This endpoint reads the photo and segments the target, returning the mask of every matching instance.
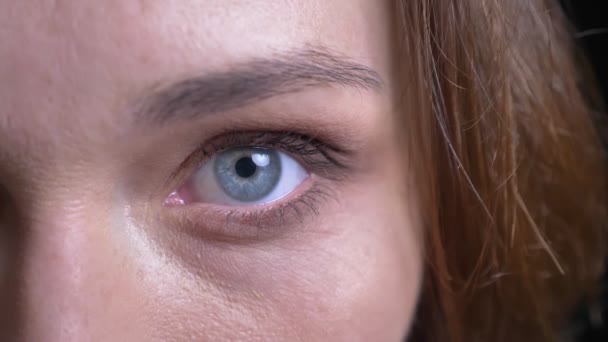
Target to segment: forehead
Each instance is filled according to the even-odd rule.
[[[94,121],[115,121],[122,105],[149,84],[190,74],[229,69],[230,65],[248,58],[259,57],[308,45],[322,45],[373,66],[382,64],[379,49],[385,21],[385,10],[379,2],[362,0],[308,1],[256,1],[198,0],[168,1],[162,0],[134,1],[112,0],[100,1],[64,0],[0,0],[0,73],[3,81],[0,87],[0,130],[10,125],[12,130],[34,130],[67,120],[75,126]]]

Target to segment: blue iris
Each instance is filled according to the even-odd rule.
[[[253,147],[242,147],[226,150],[218,155],[213,166],[216,179],[223,191],[233,199],[242,202],[250,202],[257,201],[268,195],[275,189],[281,178],[281,161],[278,152],[269,149]]]

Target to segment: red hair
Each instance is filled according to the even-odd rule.
[[[556,2],[545,0],[404,0],[396,2],[399,64],[403,86],[400,107],[414,167],[413,171],[420,199],[425,234],[427,269],[418,319],[414,324],[414,341],[555,341],[562,332],[576,303],[596,291],[606,254],[605,226],[606,218],[606,168],[604,154],[594,123],[588,96],[582,91],[584,77],[560,7]]]

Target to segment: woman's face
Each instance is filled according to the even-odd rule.
[[[26,341],[76,341],[361,340],[396,341],[405,335],[413,316],[421,275],[421,252],[414,197],[407,189],[408,180],[406,148],[397,143],[401,128],[396,109],[391,8],[386,2],[363,0],[309,1],[264,1],[208,0],[159,1],[0,0],[0,204],[0,301],[2,334]]]

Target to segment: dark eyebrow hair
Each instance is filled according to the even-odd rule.
[[[302,51],[280,55],[270,59],[255,59],[237,66],[226,72],[213,73],[180,81],[167,87],[158,87],[136,104],[136,119],[161,123],[173,120],[190,119],[199,115],[226,111],[284,94],[296,92],[310,87],[335,85],[358,88],[366,90],[380,91],[383,86],[383,82],[379,74],[370,68],[323,49],[307,49]]]

